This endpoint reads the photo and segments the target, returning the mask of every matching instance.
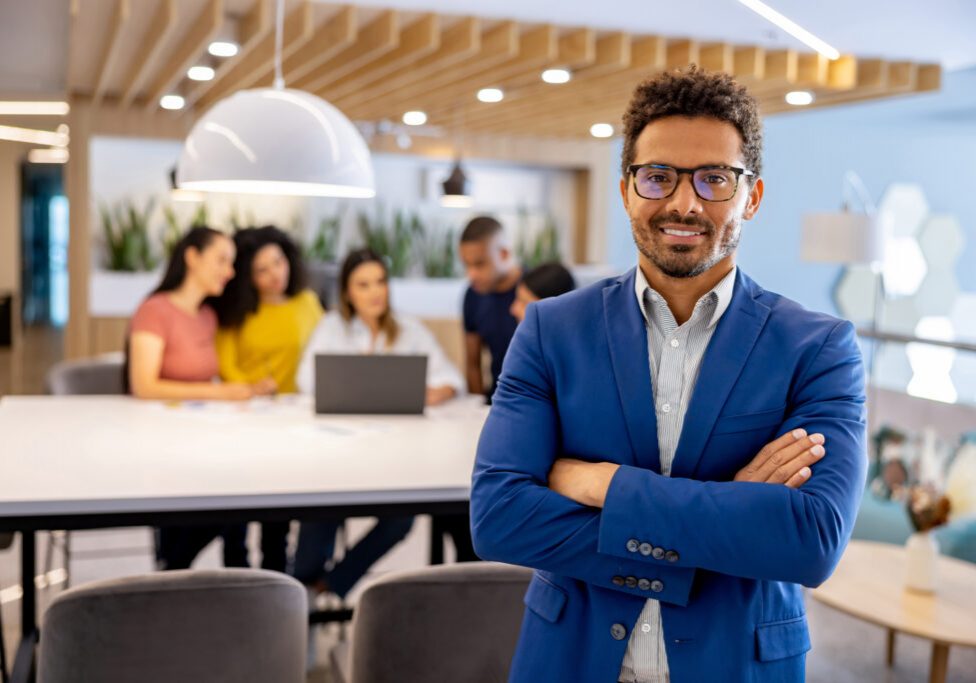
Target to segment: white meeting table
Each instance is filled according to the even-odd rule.
[[[471,473],[477,443],[488,409],[480,397],[464,397],[427,410],[423,416],[314,415],[310,398],[290,396],[239,403],[141,401],[126,397],[5,397],[0,400],[0,531],[21,531],[22,639],[14,669],[14,680],[29,680],[36,638],[35,552],[34,531],[196,523],[260,521],[335,517],[457,513],[467,511]]]

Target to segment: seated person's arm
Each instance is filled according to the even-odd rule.
[[[229,382],[246,382],[247,378],[245,373],[241,370],[238,364],[238,330],[221,329],[217,331],[216,344],[221,380]]]
[[[249,385],[237,383],[183,382],[160,379],[165,341],[159,336],[149,332],[133,332],[129,342],[129,382],[132,394],[137,398],[170,400],[206,400],[210,399],[239,400],[250,398],[253,392]]]
[[[484,394],[482,367],[482,339],[477,333],[469,332],[465,332],[465,372],[467,383],[468,392],[474,394]]]
[[[418,341],[428,359],[427,364],[427,383],[426,404],[430,406],[437,405],[464,393],[464,382],[457,368],[446,355],[432,332],[422,324],[417,327]]]

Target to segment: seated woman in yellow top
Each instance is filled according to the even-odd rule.
[[[220,328],[217,335],[217,347],[221,379],[251,383],[264,382],[280,393],[293,393],[297,391],[295,376],[305,345],[323,314],[323,310],[315,293],[305,288],[304,270],[298,248],[285,232],[271,226],[239,230],[234,237],[237,249],[235,275],[216,304]]]
[[[257,384],[269,392],[296,392],[295,376],[305,345],[323,314],[323,310],[315,293],[305,288],[304,270],[299,249],[284,232],[272,226],[240,230],[234,237],[236,247],[235,274],[216,303],[219,326],[216,341],[221,379],[225,381]],[[262,523],[262,567],[284,572],[286,563],[286,541],[288,522]]]

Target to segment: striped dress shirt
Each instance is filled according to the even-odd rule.
[[[711,290],[697,301],[691,317],[682,325],[678,325],[664,298],[650,287],[642,271],[638,266],[635,281],[636,297],[646,323],[649,362],[657,427],[661,474],[669,477],[685,416],[698,376],[702,360],[717,323],[730,304],[734,288],[736,271],[735,267]],[[631,632],[619,678],[622,683],[668,683],[670,679],[659,602],[649,598]]]

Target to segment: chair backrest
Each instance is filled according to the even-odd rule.
[[[122,374],[124,361],[123,353],[113,353],[91,359],[61,362],[52,367],[46,375],[45,383],[48,393],[55,395],[116,395],[125,393]]]
[[[355,610],[350,663],[350,683],[406,683],[434,681],[463,681],[467,683],[507,682],[509,668],[519,633],[524,609],[523,600],[532,572],[528,569],[495,563],[475,562],[431,567],[420,570],[387,575],[366,587]]]
[[[307,601],[305,588],[292,578],[277,572],[247,569],[171,571],[86,584],[57,595],[45,615],[41,632],[38,683],[66,683],[79,681],[161,683],[268,683],[305,683],[307,628]]]

